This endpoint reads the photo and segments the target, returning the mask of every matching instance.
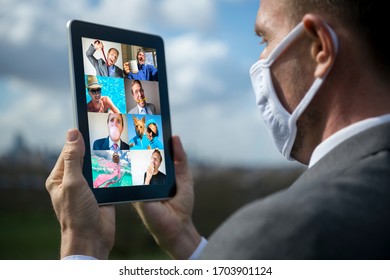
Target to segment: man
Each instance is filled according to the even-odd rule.
[[[129,150],[129,145],[121,140],[121,135],[123,131],[124,127],[123,117],[121,114],[113,113],[109,113],[107,120],[107,125],[109,136],[105,138],[95,140],[93,146],[93,150],[112,150],[117,152],[120,150]]]
[[[117,60],[119,55],[119,51],[115,48],[111,48],[108,50],[107,57],[105,55],[103,42],[96,40],[93,44],[91,44],[86,52],[87,57],[96,70],[96,75],[101,76],[116,77],[123,78],[123,70],[117,66],[115,64]],[[98,59],[94,58],[94,54],[97,50],[101,50],[104,57],[104,61],[102,58]]]
[[[88,75],[87,80],[87,84],[88,94],[90,95],[91,99],[87,104],[87,111],[90,112],[106,113],[110,110],[115,113],[119,113],[120,111],[119,110],[114,104],[109,96],[102,96],[101,93],[102,89],[102,85],[98,83],[97,77],[92,75]]]
[[[131,72],[130,63],[125,61],[124,66],[124,72],[127,76],[127,78],[137,80],[139,80],[158,81],[158,69],[153,65],[147,64],[146,66],[145,61],[145,54],[144,52],[141,48],[137,53],[138,71],[137,73],[133,73]]]
[[[193,201],[193,183],[181,145],[177,137],[173,137],[177,186],[178,190],[176,196],[168,202],[138,203],[133,204],[158,244],[172,257],[182,259],[197,257],[208,259],[390,259],[390,220],[386,217],[390,210],[390,105],[390,56],[383,39],[383,34],[387,34],[387,10],[381,1],[359,1],[261,0],[256,22],[256,33],[262,37],[265,48],[250,72],[260,112],[280,151],[288,158],[308,164],[309,168],[289,189],[281,191],[247,205],[222,224],[207,241],[201,238],[191,220]],[[81,239],[62,243],[62,257],[78,253],[98,258],[107,257],[114,240],[112,224],[107,222],[99,227],[97,222],[87,245],[82,251],[77,244]],[[55,179],[61,177],[62,168],[56,167],[47,185],[62,225],[66,227],[78,213],[59,202],[62,197]],[[65,151],[60,158],[59,165],[71,166],[63,178],[80,177],[80,166],[70,164],[81,159],[71,157],[73,150],[82,150],[83,142],[77,131],[70,131]],[[112,214],[113,208],[101,208],[91,205],[91,212],[102,221],[104,210]],[[73,238],[76,230],[63,234],[63,238]],[[70,190],[73,182],[69,182],[61,187]],[[77,196],[76,190],[72,195]]]
[[[162,157],[161,152],[157,149],[155,149],[152,154],[151,159],[150,165],[149,165],[147,170],[144,175],[144,184],[147,185],[161,184],[165,184],[166,180],[166,175],[160,171],[159,170],[160,167],[162,162]]]
[[[132,96],[137,105],[135,107],[128,111],[128,114],[152,114],[152,115],[156,114],[156,109],[154,104],[146,102],[147,98],[145,96],[144,90],[140,81],[138,80],[132,80],[131,90]]]

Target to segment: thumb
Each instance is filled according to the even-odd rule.
[[[83,158],[85,153],[85,149],[84,140],[78,129],[72,129],[67,132],[67,142],[64,149],[63,153],[64,165],[64,178],[78,178],[78,176],[82,174]]]
[[[175,167],[176,175],[187,175],[188,173],[189,166],[188,165],[187,157],[180,139],[179,136],[172,136],[171,140],[172,140],[173,151],[174,157],[174,163]]]

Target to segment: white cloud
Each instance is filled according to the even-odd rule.
[[[4,132],[4,137],[0,147],[0,151],[6,149],[13,139],[15,133],[21,133],[26,139],[27,143],[36,147],[43,147],[44,143],[48,143],[50,147],[60,147],[64,142],[66,129],[73,126],[73,113],[71,103],[69,97],[69,92],[59,92],[60,94],[52,94],[52,98],[48,93],[49,89],[40,87],[35,84],[32,84],[16,78],[9,78],[5,86],[3,94],[7,100],[7,105],[3,105],[0,121],[0,126]],[[8,97],[12,94],[12,98]]]
[[[215,9],[213,1],[205,0],[188,1],[178,0],[165,0],[160,3],[160,8],[163,18],[163,20],[169,24],[178,26],[182,27],[197,28],[202,28],[200,29],[208,28],[212,25],[215,13]]]
[[[27,144],[38,145],[44,139],[48,139],[52,145],[59,147],[63,144],[66,130],[74,126],[69,80],[65,23],[70,19],[78,19],[161,35],[165,42],[166,58],[173,127],[174,133],[181,135],[186,148],[198,157],[214,161],[219,157],[232,163],[234,159],[240,163],[254,162],[266,158],[272,144],[263,130],[252,130],[260,121],[257,113],[253,106],[253,95],[249,89],[249,83],[245,36],[239,37],[231,29],[225,30],[217,36],[211,37],[208,29],[216,25],[216,31],[227,26],[220,22],[216,22],[217,2],[226,1],[222,5],[227,6],[230,0],[211,1],[205,0],[192,1],[172,0],[121,0],[115,1],[105,0],[91,1],[19,0],[1,0],[0,21],[0,47],[2,51],[0,58],[0,64],[4,66],[0,70],[0,89],[3,98],[0,104],[0,125],[4,134],[3,140],[0,144],[0,151],[10,143],[14,134],[21,131],[27,139]],[[233,67],[230,57],[239,57],[238,69]],[[262,155],[262,151],[267,151],[267,155]]]
[[[37,43],[43,43],[49,46],[62,47],[64,42],[65,28],[66,22],[71,19],[78,19],[125,28],[139,30],[145,30],[151,27],[148,23],[151,16],[158,11],[155,7],[152,0],[127,0],[117,1],[103,0],[92,6],[86,1],[49,1],[45,0],[23,1],[3,0],[0,15],[0,35],[2,39],[12,44],[32,46]]]
[[[224,82],[215,70],[228,57],[229,48],[224,42],[215,40],[207,40],[203,39],[197,34],[193,33],[189,33],[167,40],[166,56],[167,60],[167,68],[170,90],[173,97],[171,101],[174,106],[189,106],[196,100],[208,99],[211,95],[216,96],[221,95],[224,91]]]

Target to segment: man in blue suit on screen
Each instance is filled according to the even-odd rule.
[[[107,127],[109,132],[109,136],[105,138],[95,140],[93,146],[93,150],[111,150],[115,151],[124,150],[129,150],[129,145],[121,140],[121,135],[123,131],[123,115],[115,113],[109,113],[107,120]]]

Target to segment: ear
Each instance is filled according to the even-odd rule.
[[[311,54],[317,65],[314,75],[317,77],[323,77],[330,69],[335,61],[337,52],[337,40],[332,33],[333,32],[323,18],[313,14],[306,14],[303,18],[303,23],[306,31],[313,41],[311,49]]]
[[[145,122],[145,117],[142,117],[142,122],[146,123]]]

